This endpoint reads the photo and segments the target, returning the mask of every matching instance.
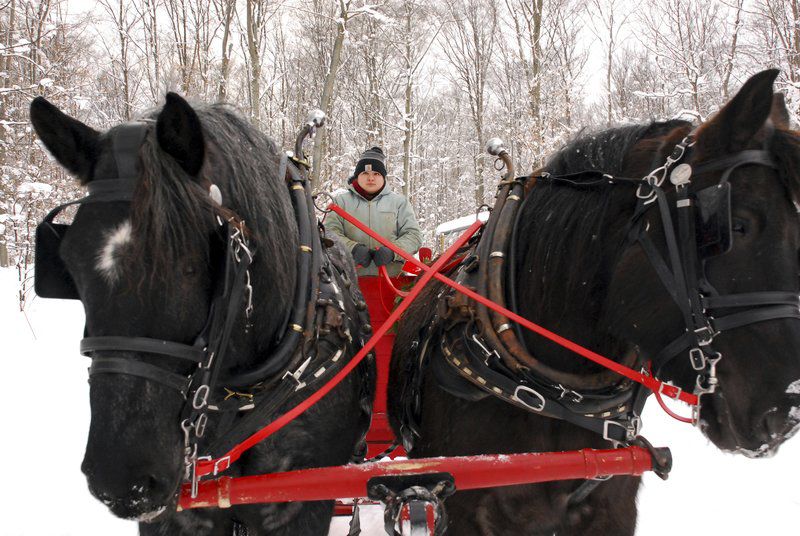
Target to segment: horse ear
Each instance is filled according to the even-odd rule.
[[[773,97],[770,115],[770,119],[776,128],[786,130],[790,129],[791,122],[791,118],[785,102],[785,98],[783,93],[775,93]]]
[[[161,149],[176,159],[189,176],[197,176],[202,166],[204,158],[204,141],[199,118],[193,108],[179,95],[169,92],[166,96],[166,102],[158,116],[156,127],[157,140]]]
[[[744,149],[751,140],[761,129],[770,116],[773,99],[773,84],[780,71],[776,69],[769,69],[756,74],[748,79],[732,100],[727,103],[711,121],[714,125],[720,142],[727,145],[726,149],[730,151],[736,151]]]
[[[65,114],[43,97],[36,97],[30,104],[30,117],[34,129],[48,151],[62,166],[85,183],[89,181],[92,169],[96,161],[100,134],[92,128]]]

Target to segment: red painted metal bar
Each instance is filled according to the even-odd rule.
[[[400,297],[405,297],[409,294],[407,291],[403,291],[394,286],[394,284],[391,279],[385,266],[380,266],[378,270],[381,277],[386,285],[391,289],[393,293]]]
[[[427,272],[420,277],[419,281],[388,318],[384,324],[378,328],[370,339],[345,367],[318,390],[313,393],[302,402],[245,440],[219,459],[206,460],[198,461],[196,472],[198,477],[217,473],[226,469],[247,450],[279,430],[322,398],[359,364],[410,305],[424,287],[433,277],[437,270],[441,269],[456,252],[481,226],[482,222],[475,222],[431,267],[425,266]],[[191,484],[184,484],[184,490]]]
[[[224,477],[214,480],[200,482],[197,497],[191,498],[189,489],[183,488],[178,508],[227,507],[238,504],[324,500],[363,497],[367,495],[367,483],[372,477],[447,472],[453,475],[457,489],[461,491],[473,489],[545,482],[557,480],[587,479],[608,475],[640,475],[652,469],[651,455],[646,449],[636,446],[610,450],[585,449],[567,452],[469,456],[383,461],[360,465],[318,468],[236,478]]]
[[[698,395],[686,392],[674,385],[662,382],[654,378],[627,367],[567,339],[534,323],[478,294],[472,290],[439,273],[434,273],[434,277],[471,298],[500,313],[530,330],[584,357],[636,382],[644,385],[653,391],[672,398],[677,399],[691,405],[698,405]],[[328,207],[343,218],[373,238],[425,272],[430,272],[432,268],[420,262],[414,257],[370,229],[361,222],[336,205],[332,204]]]

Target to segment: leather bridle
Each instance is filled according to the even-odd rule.
[[[694,390],[698,396],[713,393],[717,387],[716,366],[723,355],[713,347],[714,340],[720,333],[744,326],[775,319],[788,318],[800,319],[800,298],[795,291],[768,291],[728,294],[720,294],[708,280],[705,269],[705,260],[698,258],[699,247],[696,230],[698,204],[702,202],[702,191],[693,194],[690,188],[694,176],[715,171],[723,171],[718,184],[708,187],[729,196],[729,178],[736,169],[744,165],[762,166],[779,169],[767,150],[746,150],[699,163],[693,166],[685,162],[695,142],[691,134],[677,145],[663,166],[648,174],[637,189],[638,202],[631,224],[629,240],[640,245],[670,296],[680,311],[687,330],[657,353],[652,362],[652,370],[657,376],[665,365],[688,349],[690,365],[698,373]],[[644,215],[653,206],[658,207],[667,250],[666,261],[648,234]],[[677,233],[667,195],[663,186],[668,176],[674,187]],[[731,308],[740,310],[724,316],[714,316],[714,311]],[[698,402],[693,419],[696,423],[700,406]],[[730,214],[727,222],[717,223],[730,226]],[[724,250],[733,246],[731,241]]]
[[[88,375],[112,373],[140,377],[174,389],[186,400],[180,425],[184,436],[186,478],[197,484],[193,474],[198,458],[198,441],[203,437],[208,419],[209,402],[211,393],[222,379],[228,387],[247,386],[262,382],[293,365],[308,325],[318,314],[315,307],[308,307],[310,294],[316,295],[320,285],[318,272],[330,269],[326,260],[323,264],[319,236],[312,232],[315,216],[309,208],[311,204],[309,186],[304,172],[284,155],[279,166],[280,178],[286,178],[298,226],[300,246],[297,263],[298,270],[292,310],[283,336],[264,362],[252,370],[222,375],[225,359],[234,326],[242,311],[248,318],[252,309],[252,290],[249,270],[256,252],[248,242],[246,225],[233,211],[222,205],[220,189],[207,181],[208,194],[216,210],[217,232],[226,239],[224,260],[217,259],[223,267],[213,282],[213,295],[204,327],[191,344],[146,337],[111,336],[85,337],[80,344],[80,353],[93,359]],[[149,129],[146,121],[122,124],[111,133],[112,148],[119,177],[95,179],[88,183],[88,196],[62,204],[50,211],[37,229],[36,293],[43,297],[79,299],[77,288],[58,255],[58,249],[69,225],[53,223],[54,218],[68,206],[112,202],[131,202],[139,180],[138,152]],[[169,357],[190,362],[194,369],[188,376],[175,373],[164,366],[127,358],[105,356],[102,352],[128,352]],[[274,404],[296,391],[307,362],[285,382],[286,389],[279,389]],[[332,291],[326,288],[325,294],[341,301],[337,285]],[[255,406],[268,408],[270,400],[261,399]],[[315,368],[307,367],[320,378],[326,378]],[[301,133],[303,138],[310,132],[309,127]],[[239,409],[252,409],[252,403]],[[327,367],[331,374],[337,367]],[[237,436],[245,432],[236,429]]]

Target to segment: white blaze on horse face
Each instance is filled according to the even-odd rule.
[[[119,250],[131,241],[131,226],[130,221],[126,221],[106,235],[106,242],[100,250],[98,255],[96,267],[98,271],[109,283],[113,283],[118,276],[119,272],[117,264]]]

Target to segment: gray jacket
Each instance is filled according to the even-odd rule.
[[[403,195],[392,192],[387,186],[370,202],[363,197],[350,185],[347,190],[338,192],[333,195],[334,202],[377,233],[411,254],[416,253],[422,244],[422,236],[410,203]],[[336,214],[332,212],[327,215],[325,223],[326,230],[339,236],[350,252],[356,244],[361,243],[372,249],[376,249],[382,245]],[[390,275],[394,276],[399,274],[405,261],[400,256],[395,255],[394,261],[386,266]],[[358,269],[358,276],[377,276],[377,269],[372,263],[367,267]]]

